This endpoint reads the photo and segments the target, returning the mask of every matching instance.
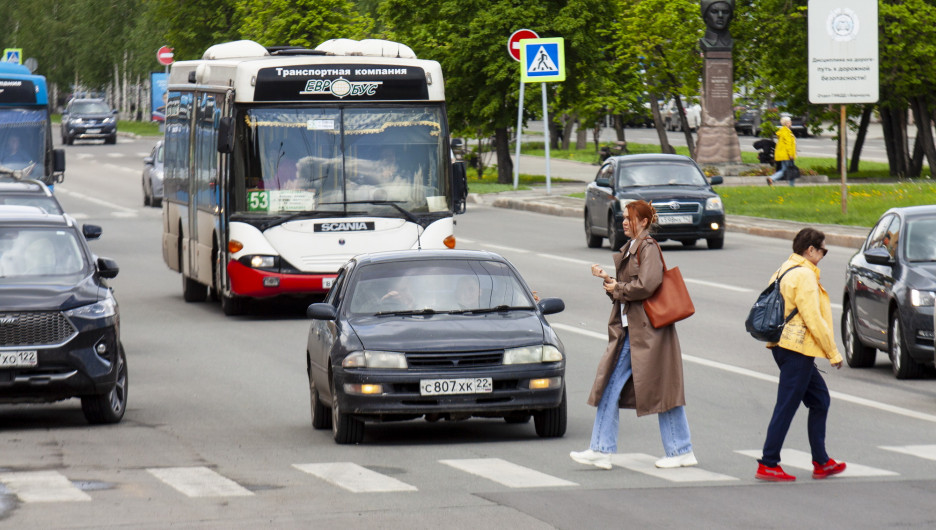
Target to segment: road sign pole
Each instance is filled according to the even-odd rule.
[[[524,90],[525,84],[521,79],[519,90],[519,98],[518,113],[516,133],[516,154],[514,164],[514,171],[513,186],[515,190],[518,188],[519,174],[519,167],[521,147],[522,137],[522,120],[524,104]]]
[[[541,83],[542,91],[543,119],[544,127],[545,149],[546,175],[546,189],[547,195],[551,193],[550,153],[550,125],[548,116],[547,95],[546,83]]]
[[[842,104],[841,107],[840,130],[839,134],[840,148],[841,196],[842,214],[847,215],[847,153],[847,141],[846,134],[847,128],[846,105]]]

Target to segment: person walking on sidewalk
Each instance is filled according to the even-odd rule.
[[[795,137],[790,128],[792,121],[789,116],[783,116],[780,120],[781,126],[777,131],[778,142],[774,152],[774,160],[781,164],[777,172],[767,178],[767,184],[773,186],[774,182],[778,180],[788,180],[790,186],[794,186],[794,179],[788,169],[795,165],[796,151],[796,142]]]
[[[599,365],[587,404],[598,407],[588,450],[570,453],[570,457],[577,462],[611,470],[611,454],[617,451],[619,408],[635,408],[638,416],[657,414],[665,456],[655,462],[658,468],[673,468],[698,465],[693,452],[688,422],[686,416],[681,351],[674,324],[656,330],[651,326],[642,302],[651,296],[662,283],[663,273],[662,255],[658,244],[649,234],[649,227],[656,221],[656,212],[649,203],[641,200],[626,204],[623,225],[624,233],[631,238],[614,257],[616,275],[613,279],[598,265],[592,265],[592,274],[604,280],[603,287],[613,304],[608,326],[609,343]]]
[[[820,357],[828,359],[833,367],[841,369],[843,359],[836,347],[829,295],[820,282],[819,262],[827,253],[822,232],[812,228],[802,228],[793,239],[793,253],[773,276],[771,282],[786,271],[791,270],[780,283],[780,291],[784,300],[785,317],[796,310],[796,314],[785,324],[779,343],[768,343],[780,372],[776,404],[768,427],[762,455],[755,478],[766,481],[783,482],[795,481],[796,477],[786,473],[780,465],[780,451],[794,416],[801,401],[808,409],[807,430],[814,468],[812,478],[822,479],[845,471],[846,464],[829,458],[825,445],[827,415],[830,404],[829,390],[814,361]]]

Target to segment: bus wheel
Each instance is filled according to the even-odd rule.
[[[222,310],[226,316],[235,316],[245,314],[247,307],[247,299],[239,297],[225,295],[224,293],[220,293],[220,302]]]
[[[207,298],[207,287],[193,279],[183,276],[183,297],[186,302],[204,302]]]

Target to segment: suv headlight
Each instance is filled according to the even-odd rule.
[[[112,298],[106,298],[104,300],[91,304],[64,311],[65,315],[71,318],[90,319],[98,319],[112,317],[116,315],[117,307],[116,301]]]
[[[103,123],[108,123],[106,124],[113,123],[116,121],[114,117],[108,117],[103,120]]]
[[[932,291],[922,291],[914,289],[911,289],[910,293],[911,303],[914,307],[927,306],[933,306],[936,301],[936,294]]]
[[[503,364],[507,365],[518,364],[523,364],[561,361],[563,357],[559,349],[552,345],[541,345],[513,348],[505,350]]]
[[[707,199],[705,205],[705,210],[723,211],[723,205],[722,201],[720,197],[713,197]]]
[[[343,368],[374,368],[397,369],[407,369],[408,365],[406,359],[405,354],[397,352],[377,351],[364,350],[353,352],[345,357],[342,362]]]

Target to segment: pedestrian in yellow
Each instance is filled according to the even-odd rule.
[[[789,168],[795,165],[796,151],[796,142],[795,137],[790,127],[792,123],[791,117],[783,116],[780,120],[781,126],[776,133],[778,140],[774,155],[774,160],[781,163],[780,169],[774,174],[766,178],[768,185],[773,186],[774,182],[778,180],[788,180],[790,186],[793,186],[795,178],[791,176]]]

